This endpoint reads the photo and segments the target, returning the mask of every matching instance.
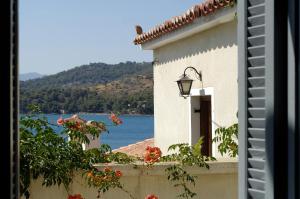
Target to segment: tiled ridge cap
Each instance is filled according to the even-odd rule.
[[[117,151],[129,148],[130,147],[139,145],[149,142],[151,142],[155,139],[153,138],[148,138],[150,139],[146,139],[142,141],[137,142],[133,144],[128,144],[130,145],[125,146],[112,150],[113,152],[116,151]],[[146,147],[145,148],[146,150]]]
[[[236,0],[208,0],[196,5],[189,9],[183,14],[172,18],[159,25],[156,26],[148,31],[143,33],[141,28],[140,26],[136,26],[137,34],[133,42],[136,45],[142,44],[146,42],[159,37],[167,33],[171,32],[180,28],[192,22],[197,18],[199,18],[215,12],[218,10],[222,9],[222,8],[232,4]]]

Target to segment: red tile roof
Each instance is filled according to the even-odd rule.
[[[172,18],[159,25],[156,26],[147,32],[143,33],[142,28],[138,25],[136,26],[136,30],[137,34],[134,40],[134,45],[142,44],[146,42],[159,37],[165,34],[173,31],[193,22],[196,18],[199,18],[215,12],[229,5],[233,5],[233,4],[235,0],[206,0],[205,2],[198,4],[194,6],[188,10],[183,14]]]
[[[121,147],[117,149],[113,150],[113,152],[120,152],[125,153],[129,155],[140,157],[143,157],[143,155],[147,146],[149,146],[153,147],[154,145],[154,140],[155,139],[151,138],[135,143],[136,144],[131,144],[127,146]]]

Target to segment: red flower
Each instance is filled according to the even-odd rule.
[[[158,197],[157,196],[153,194],[150,194],[146,196],[145,199],[158,199]]]
[[[63,125],[64,123],[64,118],[63,120],[61,116],[57,121],[58,126],[59,125]]]
[[[117,177],[121,177],[123,175],[121,171],[117,170],[116,172],[115,170],[115,174]]]
[[[123,123],[121,119],[117,117],[114,113],[111,113],[110,117],[109,117],[115,125],[119,125]]]
[[[84,120],[78,117],[80,116],[77,115],[73,115],[72,117],[64,119],[64,123],[67,123],[67,127],[72,130],[78,131],[83,129],[83,127],[87,122]]]
[[[73,195],[68,195],[68,199],[85,199],[80,195],[82,194],[77,194]]]
[[[144,161],[147,163],[151,163],[158,162],[162,154],[160,149],[157,147],[152,147],[148,146],[146,149],[146,151],[144,155]]]

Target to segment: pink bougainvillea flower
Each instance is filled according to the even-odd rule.
[[[73,117],[67,118],[63,121],[68,122],[74,122],[83,123],[87,123],[87,121],[81,118],[76,114],[75,115],[71,116]]]
[[[72,130],[79,131],[77,130],[82,130],[82,127],[88,122],[83,119],[79,118],[79,116],[75,114],[75,115],[72,116],[72,117],[64,119],[63,123],[64,121],[64,123],[68,123],[68,128]]]
[[[118,116],[113,113],[111,113],[110,117],[109,117],[112,122],[116,125],[119,125],[123,123],[121,119],[117,117]]]
[[[146,196],[145,199],[158,199],[158,196],[157,196],[153,194],[150,194]]]
[[[162,154],[161,150],[159,149],[161,148],[156,147],[152,147],[148,146],[146,149],[144,156],[144,161],[147,163],[151,163],[158,162]]]
[[[58,126],[59,125],[63,125],[64,124],[64,120],[61,116],[57,121]]]

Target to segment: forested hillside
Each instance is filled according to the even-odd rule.
[[[141,63],[131,62],[126,62],[113,65],[102,63],[93,63],[73,68],[73,69],[61,72],[56,74],[33,80],[23,81],[20,82],[20,112],[25,113],[28,111],[27,106],[30,104],[36,104],[40,106],[41,110],[45,113],[59,113],[63,110],[67,113],[87,112],[96,113],[107,113],[112,111],[116,112],[125,113],[153,114],[153,86],[152,67],[151,63],[145,62]]]

